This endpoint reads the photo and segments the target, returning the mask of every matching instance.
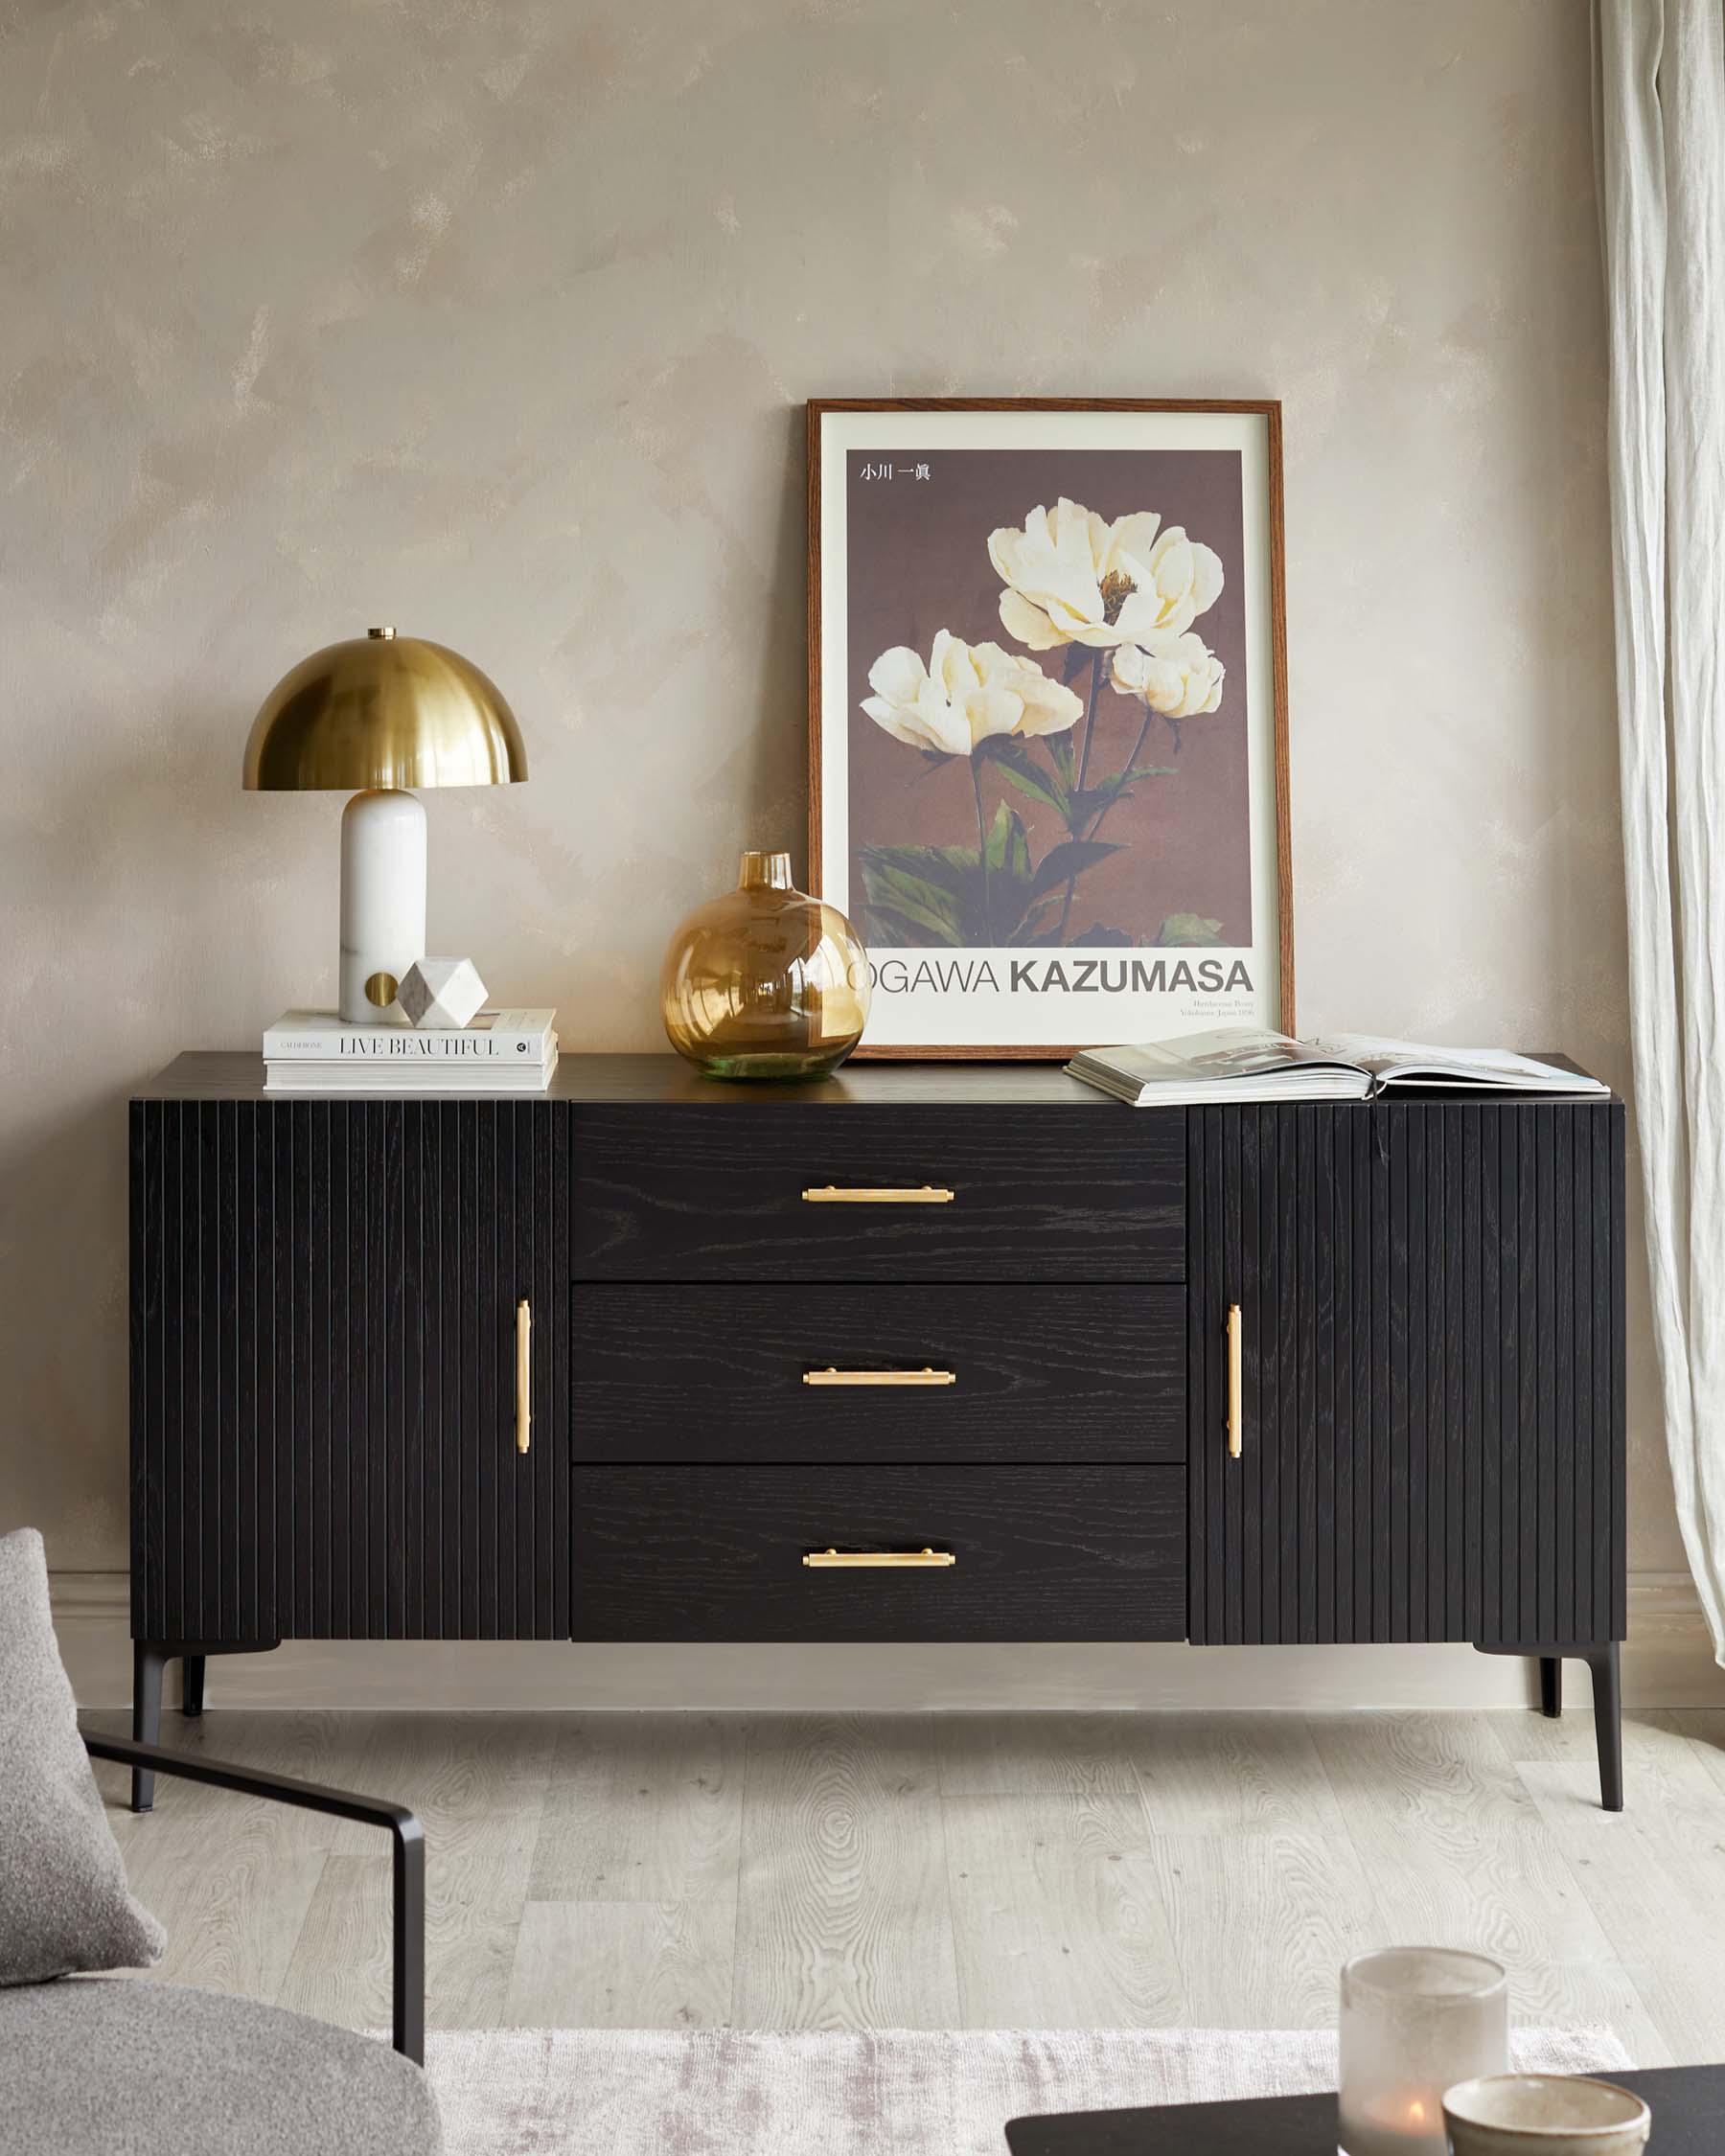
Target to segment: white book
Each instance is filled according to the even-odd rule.
[[[320,1061],[265,1061],[265,1090],[277,1093],[349,1095],[368,1093],[461,1095],[537,1094],[547,1090],[559,1059],[554,1036],[551,1051],[543,1061],[530,1064],[429,1061],[418,1064]]]
[[[553,1039],[554,1010],[535,1008],[490,1008],[480,1011],[466,1028],[418,1028],[402,1023],[352,1024],[330,1011],[289,1010],[264,1033],[263,1052],[267,1062],[342,1062],[416,1065],[431,1062],[493,1064],[542,1062]]]
[[[1528,1094],[1606,1097],[1610,1089],[1594,1077],[1506,1050],[1446,1048],[1353,1034],[1337,1034],[1303,1042],[1265,1029],[1240,1025],[1192,1033],[1159,1043],[1085,1050],[1065,1067],[1070,1074],[1134,1106],[1364,1099],[1397,1089],[1475,1089]]]

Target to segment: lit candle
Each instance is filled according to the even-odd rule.
[[[1506,2070],[1507,1987],[1502,1966],[1481,1956],[1446,1949],[1390,1949],[1357,1958],[1343,1969],[1337,2144],[1344,2156],[1445,2156],[1446,2143],[1441,2093],[1457,2081]]]

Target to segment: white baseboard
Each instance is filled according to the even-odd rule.
[[[1465,1646],[1231,1647],[1224,1650],[1131,1643],[848,1645],[588,1645],[558,1642],[300,1641],[266,1654],[211,1658],[206,1695],[214,1706],[336,1709],[668,1709],[914,1710],[988,1709],[1210,1708],[1305,1710],[1527,1706],[1532,1695],[1531,1667],[1510,1658],[1481,1657]],[[1725,1673],[1715,1663],[1698,1600],[1686,1573],[1632,1574],[1622,1670],[1625,1704],[1647,1709],[1725,1704]],[[130,1699],[128,1589],[125,1572],[57,1572],[51,1586],[61,1650],[82,1707],[125,1706]],[[1586,1678],[1576,1669],[1570,1680],[1576,1705],[1587,1702]]]

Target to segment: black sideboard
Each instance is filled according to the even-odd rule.
[[[857,1066],[816,1087],[712,1085],[668,1056],[564,1057],[546,1097],[270,1096],[255,1055],[183,1055],[130,1104],[132,1602],[137,1734],[156,1735],[165,1661],[184,1657],[190,1710],[200,1705],[204,1657],[301,1639],[1455,1641],[1539,1659],[1549,1712],[1565,1655],[1592,1665],[1604,1802],[1622,1805],[1616,1645],[1624,1633],[1623,1118],[1619,1101],[1414,1096],[1364,1103],[1129,1111],[1044,1066]]]

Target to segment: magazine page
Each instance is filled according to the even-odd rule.
[[[1153,1044],[1089,1051],[1093,1058],[1106,1058],[1119,1068],[1129,1067],[1146,1082],[1187,1077],[1208,1080],[1270,1076],[1295,1070],[1331,1067],[1357,1068],[1326,1044],[1303,1043],[1277,1032],[1250,1026],[1232,1026],[1183,1034]]]
[[[1443,1047],[1364,1035],[1334,1034],[1316,1044],[1362,1067],[1382,1083],[1416,1084],[1425,1082],[1572,1092],[1604,1092],[1609,1089],[1591,1077],[1506,1050]]]

